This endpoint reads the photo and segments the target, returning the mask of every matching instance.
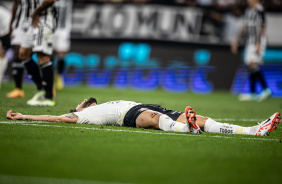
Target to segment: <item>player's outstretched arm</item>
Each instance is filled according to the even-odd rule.
[[[23,115],[20,113],[13,113],[12,110],[9,110],[7,113],[6,117],[7,119],[16,120],[29,120],[38,121],[55,122],[61,122],[72,123],[76,123],[78,119],[78,117],[73,113],[67,114],[60,116],[41,115]]]
[[[32,24],[34,27],[38,27],[40,21],[39,16],[40,13],[44,10],[45,10],[57,0],[44,0],[41,5],[34,10],[31,15],[32,20]]]

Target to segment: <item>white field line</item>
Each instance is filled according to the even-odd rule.
[[[34,184],[76,184],[125,184],[125,183],[113,182],[104,182],[100,181],[84,180],[76,179],[58,178],[54,178],[40,177],[24,176],[6,175],[1,175],[0,173],[0,183],[11,184]],[[126,184],[130,184],[128,183],[126,183]]]
[[[225,118],[227,119],[215,119],[216,121],[220,121],[224,122],[229,121],[236,122],[236,121],[240,122],[244,121],[242,122],[260,122],[265,120],[263,119],[231,119]]]
[[[33,122],[13,121],[3,121],[5,122],[0,122],[0,124],[17,124],[29,126],[49,127],[64,128],[69,128],[78,129],[83,130],[81,129],[89,130],[104,131],[117,132],[138,133],[151,134],[166,135],[185,136],[195,136],[211,138],[219,138],[236,139],[251,140],[270,141],[282,141],[279,139],[270,139],[258,137],[254,138],[240,137],[230,137],[226,136],[227,135],[226,133],[225,136],[222,136],[217,135],[217,136],[197,134],[182,134],[171,132],[172,133],[162,132],[158,132],[140,131],[123,130],[117,129],[112,129],[88,127],[81,127],[67,126],[63,126],[51,124],[48,125],[44,124],[44,125],[39,123],[47,123],[45,122]]]

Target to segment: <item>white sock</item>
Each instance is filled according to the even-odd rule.
[[[214,120],[210,118],[208,118],[205,124],[204,129],[205,132],[219,133],[234,134],[241,134],[250,135],[250,131],[251,127],[243,127],[236,125],[224,123],[217,122]]]
[[[164,114],[162,114],[159,119],[159,128],[164,131],[182,132],[188,132],[188,127],[187,125],[180,122],[175,121],[173,120],[168,116]]]

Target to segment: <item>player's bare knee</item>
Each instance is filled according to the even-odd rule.
[[[137,118],[136,123],[137,128],[149,128],[158,129],[159,125],[158,127],[159,122],[159,118],[161,114],[157,112],[153,111],[146,111],[144,112]]]
[[[50,62],[50,56],[42,53],[37,53],[38,63],[41,65],[45,64],[49,62]]]
[[[24,49],[20,49],[19,51],[18,58],[21,60],[25,60],[29,58],[30,56],[30,55],[28,51]]]
[[[200,128],[203,129],[207,120],[210,118],[208,117],[206,117],[197,115],[197,123]]]

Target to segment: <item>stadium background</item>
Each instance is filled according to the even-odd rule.
[[[33,107],[26,104],[27,99],[32,97],[35,85],[24,85],[26,98],[10,99],[4,97],[14,86],[8,69],[6,81],[2,86],[0,93],[0,184],[63,183],[95,184],[146,183],[160,184],[169,183],[249,183],[279,183],[281,179],[282,150],[281,146],[282,130],[280,125],[269,137],[256,137],[245,135],[238,135],[207,133],[196,135],[167,132],[156,130],[119,127],[26,121],[6,121],[5,114],[9,109],[26,114],[44,114],[61,115],[67,112],[84,98],[95,95],[99,103],[119,99],[158,104],[180,111],[189,104],[199,114],[211,117],[218,121],[245,126],[252,126],[268,117],[275,112],[281,112],[282,106],[281,99],[272,98],[262,103],[252,102],[240,102],[229,91],[235,94],[247,89],[248,85],[242,60],[242,55],[232,55],[229,50],[229,43],[223,39],[220,25],[210,19],[206,9],[221,12],[230,13],[230,8],[224,11],[216,10],[215,6],[209,7],[197,5],[197,9],[171,1],[151,1],[146,4],[119,3],[115,0],[115,3],[95,3],[88,1],[76,1],[74,5],[72,40],[72,48],[67,57],[67,70],[65,76],[67,87],[57,92],[56,107]],[[276,98],[281,96],[281,4],[268,4],[280,1],[267,1],[269,43],[270,46],[265,58],[264,72]],[[109,24],[107,17],[113,17],[123,23],[116,25],[116,29],[103,29],[97,25]],[[140,29],[131,28],[136,12],[143,12]],[[98,10],[107,15],[104,21],[95,21],[97,16],[88,16]],[[180,15],[176,22],[169,19],[176,12]],[[12,1],[0,1],[9,7]],[[181,33],[173,34],[171,30],[177,29]],[[166,17],[163,21],[155,17]],[[120,13],[113,14],[113,9]],[[189,31],[184,31],[188,25]],[[123,22],[126,14],[128,18]],[[166,25],[160,29],[159,25]],[[26,82],[30,82],[26,75]]]
[[[86,84],[92,87],[102,88],[112,86],[121,89],[131,88],[139,90],[153,90],[159,88],[175,92],[183,92],[190,91],[203,94],[210,93],[214,90],[229,90],[235,95],[249,90],[248,78],[242,60],[244,54],[233,55],[229,50],[230,41],[233,40],[242,22],[244,9],[246,8],[246,1],[196,1],[192,0],[158,1],[153,0],[117,1],[102,1],[78,0],[74,2],[72,18],[71,50],[66,57],[66,71],[64,77],[66,86],[76,86],[82,84]],[[263,71],[274,97],[282,97],[282,37],[280,32],[282,25],[281,1],[263,1],[266,8],[267,16],[268,48],[264,57],[265,63]],[[3,1],[4,6],[11,7],[12,1]],[[12,79],[8,69],[6,76],[6,80]],[[261,87],[257,85],[257,92],[261,92]],[[26,75],[26,82],[31,82]]]

